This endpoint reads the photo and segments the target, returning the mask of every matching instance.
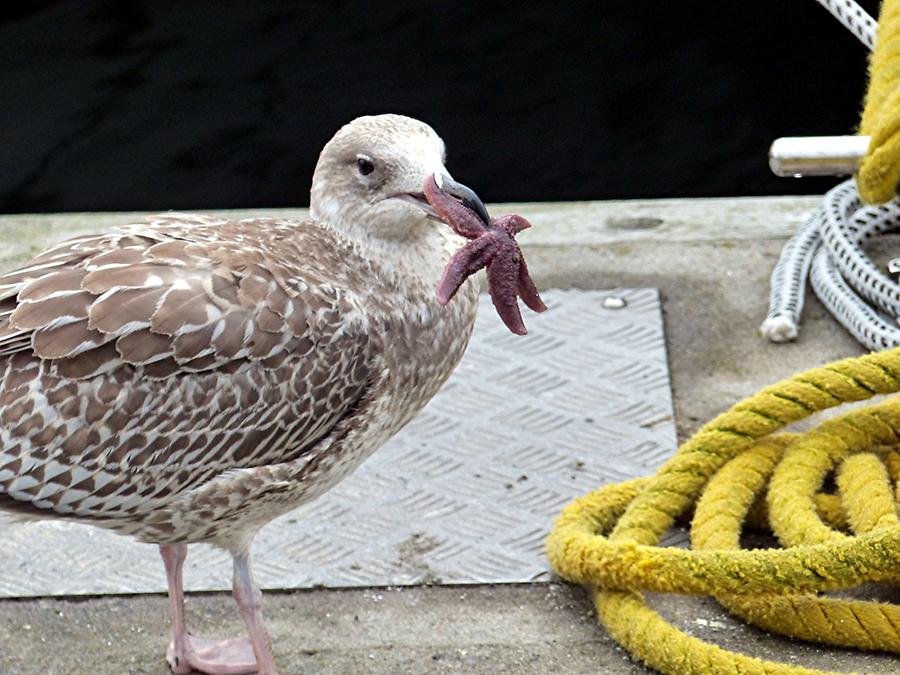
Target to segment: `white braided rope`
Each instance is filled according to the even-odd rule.
[[[877,22],[853,0],[816,0],[823,6],[864,44],[869,50],[873,49],[877,26]]]
[[[772,274],[769,311],[760,331],[772,341],[783,342],[797,338],[807,276],[811,279],[813,290],[832,315],[864,346],[877,350],[900,345],[900,332],[896,317],[900,316],[900,286],[875,267],[862,248],[865,241],[878,235],[900,231],[900,198],[880,206],[866,206],[860,199],[855,182],[852,178],[840,184],[826,194],[821,205],[801,230],[788,241]],[[817,0],[870,49],[874,44],[877,23],[852,0]]]
[[[840,274],[830,260],[827,251],[820,249],[815,256],[811,270],[811,284],[818,297],[829,309],[846,329],[862,344],[872,350],[886,349],[900,344],[900,331],[889,319],[885,319],[869,305],[862,301]]]
[[[820,207],[800,231],[795,234],[786,244],[770,278],[770,290],[769,311],[767,317],[760,328],[761,332],[773,342],[784,342],[796,339],[799,333],[799,320],[801,316],[804,302],[806,281],[812,261],[820,242],[819,229],[822,212]]]
[[[821,223],[820,232],[830,259],[840,273],[860,295],[882,310],[895,317],[900,315],[900,286],[880,271],[866,255],[860,245],[869,238],[897,230],[900,223],[900,205],[895,200],[884,205],[865,206],[860,199],[854,181],[850,180],[843,183],[827,194],[824,205],[825,216]]]

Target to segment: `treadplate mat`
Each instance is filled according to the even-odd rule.
[[[542,315],[527,312],[528,337],[513,336],[502,326],[485,294],[472,342],[460,366],[443,389],[414,421],[351,476],[322,498],[272,522],[260,532],[252,549],[256,578],[264,589],[473,583],[520,583],[550,578],[542,544],[551,525],[566,502],[598,486],[652,472],[673,450],[676,442],[659,299],[656,289],[618,289],[610,291],[549,291],[543,294],[550,309]],[[156,548],[92,527],[51,521],[25,524],[0,524],[0,597],[165,592],[165,576]],[[207,545],[191,545],[184,574],[188,590],[229,589],[231,570],[229,555]]]

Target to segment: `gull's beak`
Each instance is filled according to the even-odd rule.
[[[483,222],[486,227],[490,227],[490,218],[483,202],[472,189],[462,184],[455,181],[445,174],[441,174],[434,174],[435,181],[442,192],[456,198],[466,207],[475,213]]]
[[[476,214],[486,227],[491,227],[491,220],[484,203],[472,189],[455,181],[446,174],[436,172],[432,174],[436,186],[445,194],[457,200],[464,206]],[[414,205],[423,210],[429,218],[444,222],[421,192],[405,192],[391,195],[390,197],[401,200]]]

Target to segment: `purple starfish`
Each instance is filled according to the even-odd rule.
[[[531,225],[524,217],[513,214],[490,218],[480,201],[473,193],[471,202],[455,198],[447,192],[449,179],[442,177],[443,187],[439,187],[433,174],[425,180],[424,194],[428,202],[441,218],[458,234],[471,240],[451,258],[437,287],[438,303],[448,304],[466,279],[483,267],[487,267],[488,289],[493,303],[501,319],[511,332],[520,335],[527,333],[518,305],[517,297],[521,297],[525,304],[535,312],[544,312],[546,308],[530,276],[521,250],[514,236]],[[463,186],[453,183],[455,193]]]

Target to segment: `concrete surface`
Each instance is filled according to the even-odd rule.
[[[492,211],[515,210],[531,218],[535,227],[521,238],[538,287],[590,288],[656,286],[662,294],[678,431],[682,439],[706,420],[745,395],[801,369],[862,351],[810,297],[800,339],[788,345],[770,345],[756,331],[765,314],[770,270],[786,237],[795,230],[816,200],[769,199],[626,202],[555,205],[508,205]],[[581,589],[555,583],[510,586],[420,587],[402,589],[320,590],[266,594],[267,613],[279,663],[284,673],[589,673],[643,673],[596,625],[588,598]],[[0,601],[0,673],[165,673],[166,602],[162,596]],[[736,623],[709,600],[673,596],[652,599],[662,614],[692,634],[752,655],[829,670],[898,672],[895,657],[819,648],[776,638]],[[121,217],[105,214],[96,218],[80,215],[0,217],[0,232],[8,253],[0,255],[2,267],[19,261],[24,252],[68,231],[94,229],[116,222]],[[242,629],[229,595],[214,593],[189,597],[189,623],[197,633],[225,635]],[[900,244],[893,238],[874,253],[880,257]]]

